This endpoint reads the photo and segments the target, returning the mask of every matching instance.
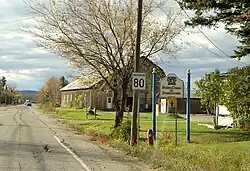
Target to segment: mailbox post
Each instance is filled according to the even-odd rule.
[[[148,144],[153,146],[154,144],[154,137],[152,129],[148,129],[147,132],[147,140]]]

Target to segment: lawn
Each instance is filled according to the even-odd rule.
[[[153,167],[161,167],[165,170],[183,171],[190,170],[219,171],[250,170],[250,164],[249,162],[250,158],[250,135],[248,132],[244,132],[237,129],[217,130],[210,129],[204,126],[200,126],[196,123],[191,123],[191,144],[185,144],[185,123],[181,122],[178,123],[178,146],[174,148],[174,123],[161,123],[158,123],[158,130],[169,130],[166,132],[158,132],[158,139],[159,143],[163,141],[168,143],[164,146],[156,148],[150,148],[141,140],[139,145],[133,148],[129,147],[127,143],[118,141],[111,141],[111,146],[133,156],[138,157],[148,163],[151,163]],[[86,123],[77,126],[89,135],[98,134],[102,134],[109,135],[112,126],[112,122],[105,122],[103,123]],[[150,124],[144,122],[143,127],[145,128],[150,127]],[[140,135],[145,137],[145,132]]]
[[[68,120],[73,120],[68,122],[72,124],[76,124],[86,131],[91,131],[100,132],[103,134],[108,135],[112,129],[114,118],[114,112],[97,111],[97,116],[89,115],[88,117],[88,121],[86,121],[86,113],[85,109],[60,108],[58,107],[56,117]],[[202,124],[201,122],[191,122],[191,132],[192,142],[197,144],[207,144],[225,142],[230,142],[250,140],[248,132],[243,132],[239,130],[235,129],[231,129],[227,130],[223,129],[219,130],[215,130],[208,128],[205,126],[198,125],[199,123]],[[174,117],[167,115],[159,115],[157,118],[157,129],[159,138],[163,134],[167,132],[171,134],[175,134],[175,126]],[[140,122],[140,137],[146,137],[146,131],[152,128],[152,123],[150,122],[151,114],[149,113],[141,113]],[[185,142],[186,124],[184,118],[179,118],[177,124],[178,140],[181,144]],[[131,119],[130,116],[125,116],[124,121]],[[214,123],[207,123],[212,125]]]
[[[58,114],[57,117],[59,117],[63,119],[78,120],[86,120],[86,109],[82,109],[64,108],[57,108],[56,110]],[[96,112],[96,116],[92,115],[88,115],[88,120],[101,120],[110,121],[114,121],[115,113],[113,112],[109,112],[97,110]],[[160,114],[157,118],[158,121],[171,121],[175,120],[175,117],[170,115],[162,114]],[[140,120],[143,121],[151,121],[152,119],[152,114],[148,112],[148,113],[143,112],[141,113],[140,114]],[[123,114],[125,115],[124,117],[125,119],[131,116],[126,112]],[[186,119],[178,115],[178,120],[184,120]],[[131,115],[131,112],[130,113]]]
[[[198,125],[198,122],[191,122],[191,143],[186,145],[185,138],[185,134],[186,124],[183,118],[179,118],[177,127],[178,135],[178,146],[174,147],[175,131],[175,124],[172,117],[164,115],[158,116],[157,129],[157,146],[154,148],[150,148],[145,142],[140,141],[139,145],[131,148],[126,142],[110,140],[109,144],[119,150],[125,152],[125,153],[139,158],[155,167],[160,167],[164,170],[183,171],[191,171],[195,170],[204,171],[219,171],[250,170],[250,162],[249,164],[250,156],[250,133],[238,130],[239,129],[225,129],[215,130],[208,128],[205,126]],[[76,127],[78,131],[93,135],[101,136],[104,135],[108,136],[112,128],[114,116],[114,112],[107,112],[97,111],[97,117],[89,116],[89,121],[85,121],[85,110],[80,110],[65,108],[61,108],[57,110],[56,117],[74,120],[82,120],[82,122],[77,124],[72,121],[67,121],[72,125]],[[141,113],[141,129],[145,131],[153,125],[150,121],[151,117],[151,113]],[[141,132],[139,137],[146,137],[146,132]],[[124,120],[130,119],[129,117],[125,117]]]

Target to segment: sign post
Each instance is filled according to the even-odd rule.
[[[161,92],[161,98],[166,98],[168,101],[168,112],[174,113],[175,115],[175,146],[177,146],[177,98],[183,98],[184,96],[184,84],[183,80],[179,79],[176,74],[171,73],[161,80],[161,89],[160,94]]]
[[[175,147],[177,147],[177,140],[178,142],[177,133],[178,132],[177,129],[178,131],[177,124],[177,118],[178,120],[177,115],[177,111],[175,114]]]
[[[152,128],[154,139],[155,141],[156,139],[156,72],[154,67],[152,74]]]
[[[187,91],[186,96],[187,94],[186,100],[187,98],[186,103],[186,142],[189,143],[190,143],[190,89],[191,73],[189,68],[187,71]]]
[[[84,100],[86,113],[85,119],[88,120],[88,113],[87,100],[87,95],[85,94],[84,96]]]
[[[134,72],[132,76],[132,88],[134,91],[138,91],[138,95],[139,93],[139,91],[143,91],[146,90],[146,75],[147,74],[143,73]],[[138,101],[136,104],[137,104],[136,109],[137,109],[136,116],[134,116],[134,110],[133,113],[133,121],[131,127],[131,138],[132,142],[130,143],[134,143],[137,140],[139,140],[139,109],[139,100],[140,98],[138,96]],[[136,139],[134,140],[135,137],[133,136],[136,136]],[[137,99],[133,99],[133,100],[137,100]],[[136,123],[137,121],[137,125],[136,127]],[[133,111],[135,108],[134,106]]]

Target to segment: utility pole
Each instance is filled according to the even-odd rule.
[[[138,12],[137,29],[136,47],[136,51],[135,66],[135,72],[140,72],[140,47],[141,39],[142,21],[142,6],[143,0],[138,0]],[[133,145],[136,143],[137,131],[137,119],[139,111],[138,104],[139,106],[139,90],[134,90],[133,93],[133,113],[131,129],[131,145]]]

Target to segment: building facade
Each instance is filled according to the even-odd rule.
[[[95,108],[99,110],[103,110],[105,111],[110,110],[114,110],[113,99],[113,92],[109,89],[104,80],[94,81],[89,81],[88,78],[79,78],[61,89],[61,107],[76,107],[81,108],[86,106],[88,108]],[[140,111],[148,111],[148,112],[152,111],[152,84],[151,82],[152,78],[152,74],[153,68],[156,68],[157,76],[157,100],[158,104],[161,104],[160,95],[160,80],[166,76],[165,72],[161,68],[151,61],[147,59],[144,59],[142,65],[141,72],[146,73],[146,90],[140,92]],[[129,87],[127,94],[128,96],[125,103],[126,105],[126,110],[132,111],[133,97],[133,92],[131,82],[130,82],[128,87]],[[199,98],[191,98],[191,113],[202,113],[201,105]],[[186,98],[177,98],[177,113],[186,113]],[[165,105],[168,106],[168,104]]]
[[[61,107],[68,107],[77,106],[81,107],[86,106],[89,108],[95,108],[101,110],[114,110],[113,101],[113,94],[103,80],[95,81],[88,81],[88,78],[79,78],[61,89]],[[158,66],[150,60],[146,58],[141,58],[141,72],[146,73],[146,90],[140,92],[140,108],[142,111],[151,110],[152,93],[151,92],[151,80],[153,68],[156,68],[157,76],[157,83],[159,83],[161,78],[166,76],[164,71]],[[126,105],[126,109],[131,111],[133,102],[133,94],[131,82],[130,81],[127,94],[128,96],[125,103]]]

